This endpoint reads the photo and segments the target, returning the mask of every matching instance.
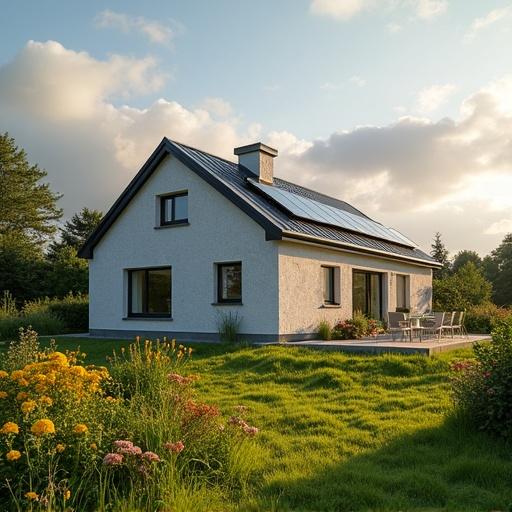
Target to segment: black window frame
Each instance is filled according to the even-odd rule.
[[[231,262],[224,262],[216,263],[217,279],[217,303],[222,304],[242,304],[243,288],[243,282],[242,261],[233,261]],[[240,298],[234,299],[226,299],[222,297],[223,283],[222,284],[223,275],[222,268],[225,267],[233,266],[238,264],[240,267]]]
[[[172,308],[173,304],[172,299],[172,266],[160,266],[158,267],[147,267],[127,269],[128,275],[128,307],[127,316],[130,318],[172,318]],[[141,313],[132,313],[132,276],[133,272],[145,271],[145,288],[144,293],[146,296],[146,305],[149,301],[147,299],[148,295],[149,286],[148,271],[155,271],[158,270],[169,270],[170,274],[169,297],[170,310],[169,313],[149,313],[145,312]]]
[[[160,226],[167,226],[181,224],[188,224],[188,190],[160,196]],[[187,218],[181,219],[175,219],[175,198],[187,196]],[[171,212],[171,221],[166,220],[166,216],[165,213],[166,209],[166,205],[168,201],[172,201]]]
[[[322,295],[324,296],[323,303],[326,305],[334,305],[339,306],[340,302],[336,300],[338,294],[336,286],[336,276],[337,274],[336,269],[340,267],[325,265],[321,265],[322,273]],[[325,299],[325,288],[324,290],[325,283],[324,276],[323,272],[326,270],[329,270],[330,295],[328,299]]]
[[[379,290],[379,307],[378,316],[377,320],[382,320],[384,308],[383,301],[384,296],[383,287],[384,282],[383,273],[374,271],[369,271],[361,269],[353,269],[352,275],[356,274],[360,274],[365,275],[365,309],[362,313],[369,317],[370,317],[369,312],[371,301],[371,276],[378,276]],[[353,284],[352,282],[352,295],[353,293]],[[353,313],[355,313],[354,308],[353,309]]]

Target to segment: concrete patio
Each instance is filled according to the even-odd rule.
[[[319,340],[313,340],[293,342],[288,342],[282,345],[297,347],[305,347],[324,350],[331,350],[358,353],[371,353],[375,354],[384,353],[421,354],[429,356],[438,353],[458,349],[471,347],[475,342],[489,340],[491,336],[470,334],[466,337],[457,336],[453,338],[449,337],[442,338],[438,341],[437,339],[432,339],[409,341],[400,341],[398,338],[393,341],[390,335],[381,335],[377,337],[371,337],[358,340],[333,340],[329,341]]]

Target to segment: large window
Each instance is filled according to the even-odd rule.
[[[362,313],[371,318],[382,319],[382,275],[379,273],[360,271],[353,271],[353,285],[352,289],[353,309],[353,313],[357,312]]]
[[[408,276],[404,275],[396,274],[396,306],[397,310],[402,310],[408,308],[408,299],[407,295],[408,291]]]
[[[217,302],[222,303],[241,303],[242,299],[242,266],[241,262],[234,262],[232,263],[221,263],[217,264]]]
[[[128,316],[133,317],[171,317],[171,267],[164,268],[153,268],[130,270],[128,272],[129,283],[128,288]]]
[[[323,295],[324,304],[329,305],[339,305],[340,301],[340,295],[339,290],[340,282],[339,275],[339,267],[322,266],[322,273]]]
[[[188,192],[182,192],[174,194],[160,197],[160,226],[188,223]]]

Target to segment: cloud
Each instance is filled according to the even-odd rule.
[[[498,22],[511,16],[512,14],[512,6],[501,8],[492,10],[483,17],[477,18],[473,21],[470,27],[466,33],[464,39],[468,42],[475,38],[479,32],[483,30],[488,28]]]
[[[221,98],[215,97],[209,97],[204,99],[200,107],[203,108],[209,112],[219,117],[228,117],[233,113],[233,109],[230,103],[225,100]]]
[[[364,12],[374,11],[378,9],[384,9],[388,11],[393,11],[397,9],[412,9],[417,18],[425,20],[430,20],[446,12],[448,5],[447,0],[312,0],[310,4],[310,12],[315,15],[330,17],[336,20],[343,21],[347,21]],[[402,28],[396,24],[392,24],[387,27],[392,32],[396,32]]]
[[[491,224],[484,232],[485,234],[492,235],[501,235],[509,233],[512,233],[512,218],[505,218]]]
[[[417,111],[421,113],[429,113],[433,112],[442,106],[456,90],[456,86],[452,84],[445,84],[443,85],[435,85],[424,88],[418,94],[416,104]]]
[[[355,75],[351,77],[350,77],[349,81],[353,84],[359,87],[364,87],[366,84],[367,83],[365,79],[364,79],[359,76]]]
[[[107,9],[101,12],[96,16],[95,23],[98,28],[114,28],[126,33],[138,32],[146,37],[153,43],[164,45],[169,44],[175,36],[175,30],[168,26],[154,20],[149,20],[140,16],[130,16],[126,14],[112,11]]]

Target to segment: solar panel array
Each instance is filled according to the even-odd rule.
[[[255,187],[280,205],[293,215],[297,217],[322,223],[337,226],[342,228],[411,247],[415,247],[415,244],[400,233],[395,230],[386,227],[381,224],[364,217],[350,213],[341,209],[330,206],[309,198],[298,195],[276,187],[263,184],[252,179],[247,180]]]

